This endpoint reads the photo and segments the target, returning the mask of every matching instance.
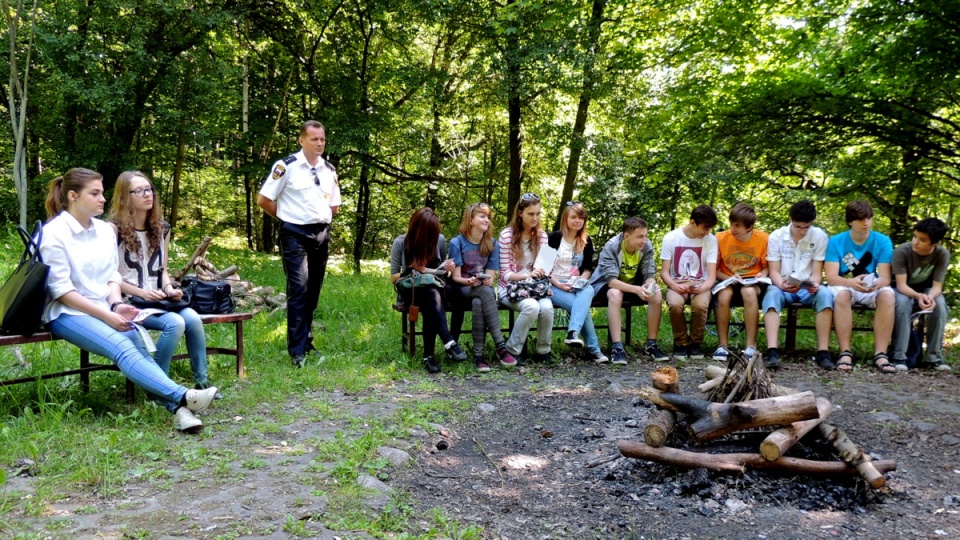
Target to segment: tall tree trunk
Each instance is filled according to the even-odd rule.
[[[239,165],[243,173],[243,180],[245,207],[245,232],[249,249],[255,249],[253,221],[254,217],[253,206],[253,192],[250,174],[247,168],[251,151],[247,146],[249,134],[249,75],[247,57],[244,56],[242,62],[243,73],[242,86],[242,130],[239,157]]]
[[[522,155],[522,118],[521,109],[522,101],[520,45],[519,33],[509,33],[506,38],[506,46],[504,53],[507,70],[506,76],[508,100],[509,148],[508,213],[515,207],[521,196],[523,178]],[[506,3],[510,5],[515,4],[515,0],[511,0]]]
[[[357,197],[357,205],[355,215],[355,235],[353,249],[353,274],[360,274],[365,236],[368,224],[369,214],[370,186],[370,166],[365,157],[361,167]],[[375,29],[372,19],[366,22],[361,30],[364,35],[364,43],[362,61],[359,76],[361,87],[361,93],[359,103],[359,113],[365,117],[369,113],[370,107],[368,71],[371,45]],[[370,122],[364,117],[364,132],[361,138],[360,144],[361,156],[369,156],[371,145]]]
[[[587,30],[587,38],[583,72],[583,79],[580,97],[570,142],[570,154],[559,208],[555,220],[553,230],[559,230],[561,217],[566,201],[573,200],[573,193],[579,169],[579,164],[585,144],[584,132],[588,115],[588,111],[596,84],[595,61],[601,47],[600,42],[601,28],[606,0],[594,0],[592,8],[591,18]]]
[[[176,229],[179,214],[181,182],[185,155],[185,138],[184,130],[181,125],[178,136],[176,159],[170,195],[170,211],[169,222],[172,228]]]
[[[353,270],[354,274],[361,274],[361,267],[360,263],[363,255],[363,239],[365,236],[368,224],[370,201],[370,184],[369,180],[370,172],[370,166],[365,162],[361,167],[357,193],[357,209],[355,213],[355,235],[353,247]]]
[[[890,208],[887,212],[891,222],[891,237],[895,246],[910,240],[913,222],[909,212],[915,187],[921,182],[918,170],[918,163],[921,157],[914,151],[906,151],[902,159],[902,167],[899,173],[899,181],[894,190],[894,199]]]

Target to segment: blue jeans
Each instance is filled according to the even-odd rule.
[[[156,350],[153,356],[155,363],[168,375],[173,354],[182,336],[186,333],[186,342],[195,384],[206,385],[208,381],[205,336],[202,322],[198,314],[191,308],[185,308],[178,313],[168,312],[164,314],[147,317],[143,322],[144,327],[151,330],[158,330],[162,333],[156,343]]]
[[[594,353],[601,353],[599,343],[590,312],[590,308],[594,295],[594,290],[588,285],[581,289],[568,292],[552,286],[553,293],[552,304],[570,313],[568,325],[568,331],[578,331],[584,336],[586,348]]]
[[[53,334],[82,349],[109,359],[115,363],[123,374],[136,385],[159,399],[166,409],[175,413],[188,389],[174,383],[155,362],[146,351],[136,331],[119,332],[94,316],[61,314],[58,318],[50,322],[48,326]]]
[[[762,314],[772,309],[779,314],[785,305],[794,302],[799,302],[807,306],[814,306],[816,314],[826,309],[833,309],[833,295],[827,286],[821,284],[815,296],[811,296],[807,289],[802,289],[796,293],[788,293],[777,287],[773,286],[768,287],[766,292],[762,300]]]

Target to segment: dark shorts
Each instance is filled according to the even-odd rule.
[[[621,291],[623,295],[624,300],[632,305],[646,305],[647,303],[634,293],[629,293]],[[605,284],[596,291],[594,298],[600,297],[605,298],[607,297],[607,293],[610,289],[609,285]]]
[[[728,287],[733,293],[730,304],[731,307],[743,307],[742,290],[744,285],[734,284]],[[764,283],[759,283],[749,287],[759,287],[758,298],[758,304],[762,304],[762,299],[766,292],[768,284]],[[713,295],[712,302],[715,306],[717,302],[717,295]],[[716,294],[720,294],[721,291]]]

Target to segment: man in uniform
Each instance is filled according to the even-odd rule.
[[[328,256],[329,227],[341,204],[340,191],[335,167],[321,157],[325,148],[325,127],[317,121],[309,120],[302,124],[299,139],[302,150],[276,162],[259,193],[257,204],[268,214],[280,220],[279,241],[286,278],[287,308],[287,345],[294,367],[301,368],[309,351],[314,350],[312,328],[313,314],[317,306],[325,272]]]

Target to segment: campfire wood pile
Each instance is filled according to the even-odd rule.
[[[273,287],[259,287],[250,282],[241,279],[236,265],[232,265],[222,270],[218,270],[214,265],[205,259],[206,252],[211,242],[211,237],[207,236],[201,242],[183,267],[178,270],[171,270],[171,278],[179,285],[183,278],[192,271],[200,281],[223,281],[230,284],[237,310],[239,311],[256,313],[268,309],[272,312],[286,308],[286,298],[284,293],[277,293]]]
[[[644,442],[622,441],[618,445],[622,455],[681,467],[743,472],[747,469],[773,469],[811,474],[860,474],[872,488],[877,489],[886,485],[883,474],[896,469],[895,461],[875,461],[841,430],[824,422],[834,409],[828,399],[774,384],[764,369],[759,354],[748,360],[732,353],[728,367],[708,366],[705,372],[707,381],[698,387],[704,398],[680,394],[678,372],[668,365],[652,373],[652,387],[641,388],[639,394],[657,407],[644,429]],[[731,433],[765,428],[769,433],[759,446],[758,453],[719,453],[687,451],[666,446],[668,441],[681,438],[677,427],[684,427],[698,446]],[[807,434],[814,430],[839,453],[841,461],[821,461],[788,457],[783,455]]]

